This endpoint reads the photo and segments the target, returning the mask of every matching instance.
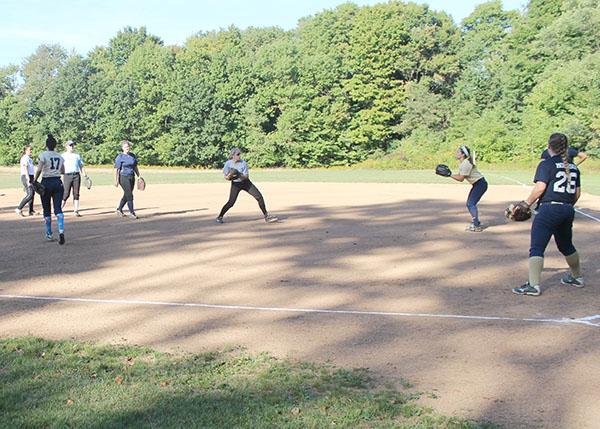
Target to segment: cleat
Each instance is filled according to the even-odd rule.
[[[224,223],[223,218],[224,217],[217,217],[215,221],[215,222],[219,224],[223,224]]]
[[[127,216],[128,218],[133,219],[138,219],[137,215],[134,213],[129,213]]]
[[[465,229],[465,231],[470,232],[482,232],[483,230],[483,228],[479,225],[469,224]]]
[[[561,278],[561,283],[565,285],[570,285],[579,288],[583,288],[584,286],[584,281],[583,277],[579,277],[577,278],[573,277],[571,273],[567,273],[566,275]]]
[[[16,208],[15,211],[15,213],[19,216],[23,217],[24,215],[21,209]]]
[[[49,234],[45,233],[44,236],[45,236],[45,240],[49,242],[55,241],[54,240],[54,238],[52,234]]]
[[[79,211],[75,211],[74,214],[76,217],[81,217],[81,213],[80,215]]]
[[[125,217],[125,215],[122,210],[116,209],[116,212],[114,212],[118,215],[117,216],[121,217]]]
[[[528,281],[526,283],[519,287],[514,288],[513,287],[512,292],[519,295],[524,295],[537,296],[541,295],[541,291],[539,286],[531,286]]]
[[[266,223],[273,223],[278,221],[278,218],[269,214],[267,214],[264,218]]]
[[[63,245],[65,244],[65,240],[64,233],[60,233],[59,235],[59,239],[58,243],[59,245]]]

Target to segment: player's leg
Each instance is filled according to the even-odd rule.
[[[123,191],[123,195],[116,210],[118,215],[122,216],[126,216],[123,213],[123,208],[127,202],[127,190],[129,182],[126,176],[119,175],[119,184]]]
[[[31,199],[29,203],[29,215],[32,216],[36,214],[34,207],[35,192],[33,188],[30,186],[28,186],[28,190],[31,194]],[[34,176],[33,175],[29,175],[29,183],[33,182],[34,178]]]
[[[57,227],[59,234],[59,244],[62,245],[65,243],[64,232],[64,215],[62,209],[62,205],[64,193],[64,188],[62,183],[59,178],[54,180],[53,190],[52,201],[53,199],[54,212],[57,219]]]
[[[73,199],[74,215],[78,217],[80,217],[79,208],[80,190],[81,182],[81,178],[80,174],[77,174],[73,176],[72,184],[73,194]]]
[[[248,180],[248,186],[246,191],[256,199],[265,219],[265,221],[269,223],[278,221],[276,217],[269,214],[266,208],[266,204],[262,195],[258,189],[253,183]]]
[[[64,191],[63,196],[63,200],[62,207],[64,208],[66,204],[66,203],[70,196],[71,190],[73,184],[73,180],[74,176],[69,174],[65,174],[64,177],[64,182],[63,187]]]
[[[541,294],[540,285],[544,262],[544,256],[545,250],[554,232],[555,223],[550,205],[542,205],[532,223],[531,232],[529,258],[529,281],[520,287],[514,288],[512,291],[517,294],[537,296]]]
[[[222,223],[222,218],[226,213],[235,203],[241,190],[242,190],[242,186],[237,182],[231,182],[229,198],[228,200],[222,208],[216,220],[218,223]]]
[[[131,218],[138,219],[134,209],[134,200],[133,191],[135,184],[135,176],[126,176],[124,182],[124,188],[125,194],[124,196],[128,207],[129,215],[127,215]]]
[[[30,213],[32,210],[32,203],[33,197],[35,193],[33,189],[30,185],[26,175],[21,175],[21,181],[23,185],[23,189],[26,193],[26,195],[21,201],[15,211],[17,214],[22,216],[22,210],[29,202],[30,206]]]
[[[51,193],[48,189],[49,185],[46,179],[42,179],[41,183],[45,186],[46,190],[42,196],[41,195],[41,199],[43,210],[43,214],[45,225],[45,234],[46,240],[51,241],[53,240],[52,230],[51,211],[52,197]]]
[[[482,178],[473,184],[468,196],[466,205],[472,219],[472,224],[475,229],[480,227],[480,220],[479,220],[477,204],[488,189],[488,185],[486,179]]]
[[[581,272],[580,259],[579,255],[572,241],[572,226],[574,218],[574,210],[572,206],[561,206],[561,208],[565,213],[565,219],[557,228],[554,236],[556,244],[559,250],[565,257],[566,261],[571,271],[561,278],[561,283],[571,285],[577,287],[584,287],[584,282],[583,277]]]

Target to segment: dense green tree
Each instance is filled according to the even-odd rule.
[[[600,0],[530,0],[524,11],[506,11],[499,0],[481,4],[457,26],[447,14],[432,11],[428,6],[394,0],[362,8],[349,2],[300,20],[296,28],[288,31],[275,27],[239,29],[234,27],[191,36],[183,46],[165,46],[160,38],[141,28],[126,27],[107,43],[84,56],[69,55],[58,45],[42,45],[18,67],[0,68],[0,164],[15,163],[24,144],[32,143],[38,151],[48,130],[54,132],[60,140],[75,139],[88,163],[111,163],[123,139],[131,140],[142,163],[212,167],[221,165],[230,147],[241,147],[252,165],[307,167],[353,164],[374,157],[396,158],[405,166],[427,165],[461,142],[476,148],[479,160],[498,161],[536,158],[550,131],[566,131],[574,145],[591,153],[600,152],[600,59]]]

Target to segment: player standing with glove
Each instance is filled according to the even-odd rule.
[[[462,182],[466,179],[472,186],[467,199],[466,205],[469,212],[471,214],[472,220],[465,230],[472,232],[481,232],[483,229],[479,220],[477,204],[488,189],[488,184],[483,175],[478,170],[474,162],[471,150],[467,146],[461,145],[456,152],[456,159],[460,161],[458,174],[452,174],[449,168],[443,164],[436,167],[436,174],[446,177],[450,177],[457,181]]]
[[[24,216],[22,210],[29,203],[29,216],[36,214],[33,208],[34,204],[34,199],[35,193],[32,184],[34,177],[34,166],[32,158],[31,160],[32,150],[31,145],[26,145],[23,150],[20,162],[20,177],[23,187],[24,192],[26,192],[26,196],[22,200],[15,211],[19,216]]]
[[[74,215],[80,218],[79,207],[79,203],[81,180],[81,174],[82,172],[87,179],[88,176],[85,170],[81,155],[74,151],[75,144],[72,140],[68,140],[65,145],[66,151],[62,155],[65,167],[64,182],[63,209],[70,196],[71,188],[73,191],[73,201]]]
[[[523,285],[512,289],[515,294],[537,296],[541,294],[540,285],[544,262],[544,253],[551,237],[554,236],[558,249],[565,257],[567,263],[571,271],[562,277],[561,283],[580,288],[584,286],[579,255],[572,242],[572,226],[574,218],[574,205],[581,195],[580,173],[576,165],[569,162],[568,145],[568,139],[563,133],[553,133],[548,140],[548,151],[551,157],[540,162],[537,168],[534,179],[535,185],[531,193],[524,203],[530,206],[539,200],[538,211],[531,226],[531,240],[529,256],[529,281]]]
[[[54,241],[52,230],[51,207],[53,205],[55,215],[57,219],[57,223],[59,235],[59,245],[65,244],[64,229],[64,216],[62,210],[62,199],[64,191],[61,176],[64,172],[64,161],[61,156],[55,150],[57,143],[52,134],[48,134],[46,142],[47,151],[42,152],[39,156],[39,160],[37,169],[33,183],[35,186],[40,175],[44,176],[41,182],[43,193],[41,197],[43,209],[43,213],[45,224],[45,237],[47,241]]]
[[[230,151],[229,159],[224,164],[223,172],[225,179],[231,181],[230,194],[229,199],[223,207],[216,220],[217,223],[223,223],[223,216],[235,203],[239,194],[242,190],[246,191],[256,199],[267,223],[276,222],[278,219],[267,212],[263,196],[255,185],[249,180],[249,169],[246,161],[241,159],[241,149],[235,148]]]

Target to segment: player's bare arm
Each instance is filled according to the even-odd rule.
[[[535,185],[528,198],[525,200],[529,206],[530,206],[536,202],[544,193],[546,189],[547,185],[545,182],[538,181]]]

